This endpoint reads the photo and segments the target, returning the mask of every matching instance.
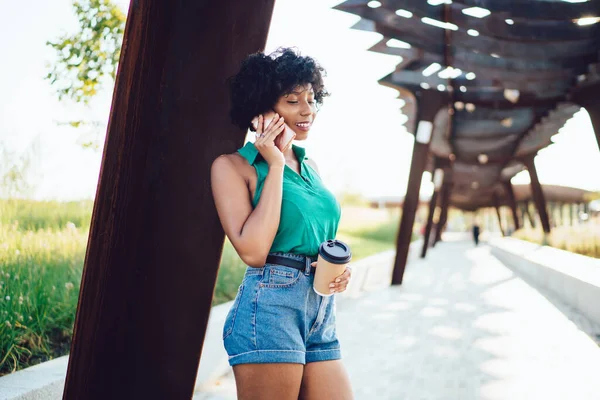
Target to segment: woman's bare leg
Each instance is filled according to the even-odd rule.
[[[302,380],[304,365],[300,364],[282,363],[270,363],[268,364],[240,364],[233,367],[237,391],[237,398],[240,400],[297,400],[299,395],[300,387]]]
[[[303,400],[319,400],[323,399],[334,400],[350,400],[354,398],[352,392],[350,381],[341,360],[333,360],[331,361],[324,361],[309,363],[305,365],[304,370],[299,398]]]

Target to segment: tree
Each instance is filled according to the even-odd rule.
[[[67,34],[60,37],[54,42],[48,40],[47,44],[56,50],[57,60],[46,77],[56,89],[60,101],[66,97],[76,102],[81,102],[88,104],[103,84],[113,84],[115,79],[126,19],[126,15],[110,0],[76,0],[73,4],[74,10],[79,22],[79,31],[71,35]],[[69,123],[74,126],[79,126],[83,121],[77,121]]]
[[[36,158],[39,158],[39,151],[40,145],[39,140],[36,140],[23,152],[19,155],[15,151],[11,151],[0,142],[0,198],[8,199],[15,198],[27,198],[32,196],[34,191],[34,186],[31,180],[32,178],[31,173],[34,168],[33,165]]]

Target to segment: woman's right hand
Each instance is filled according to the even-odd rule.
[[[267,127],[264,127],[264,117],[261,113],[258,118],[258,122],[256,130],[256,140],[254,144],[258,151],[263,157],[270,167],[285,167],[285,159],[283,154],[274,142],[275,138],[284,131],[285,128],[284,119],[276,113]]]

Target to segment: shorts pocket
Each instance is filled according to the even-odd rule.
[[[223,329],[223,339],[227,338],[233,331],[237,314],[244,288],[245,284],[241,284],[238,289],[236,297],[226,317]]]
[[[273,288],[289,287],[294,285],[298,280],[302,272],[297,269],[289,267],[276,265],[272,264],[267,264],[268,270],[268,279],[263,279],[263,286]]]

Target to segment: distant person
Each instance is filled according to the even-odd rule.
[[[291,144],[290,138],[299,141],[306,140],[324,97],[328,95],[322,80],[323,69],[312,57],[302,56],[292,49],[281,49],[269,55],[258,53],[247,56],[240,70],[231,80],[231,120],[239,127],[257,132],[255,143],[249,142],[235,153],[218,156],[212,165],[211,182],[215,203],[223,229],[247,268],[238,292],[226,318],[223,330],[223,340],[234,374],[239,398],[277,400],[305,398],[343,400],[352,398],[350,380],[341,361],[341,352],[335,325],[335,294],[345,291],[351,275],[350,267],[330,283],[330,295],[319,295],[313,289],[317,256],[322,242],[335,238],[341,214],[340,205],[333,194],[324,185],[315,162],[307,156],[304,148]]]
[[[479,241],[480,230],[480,226],[476,223],[474,223],[473,226],[472,230],[474,242],[476,246],[478,245]]]

